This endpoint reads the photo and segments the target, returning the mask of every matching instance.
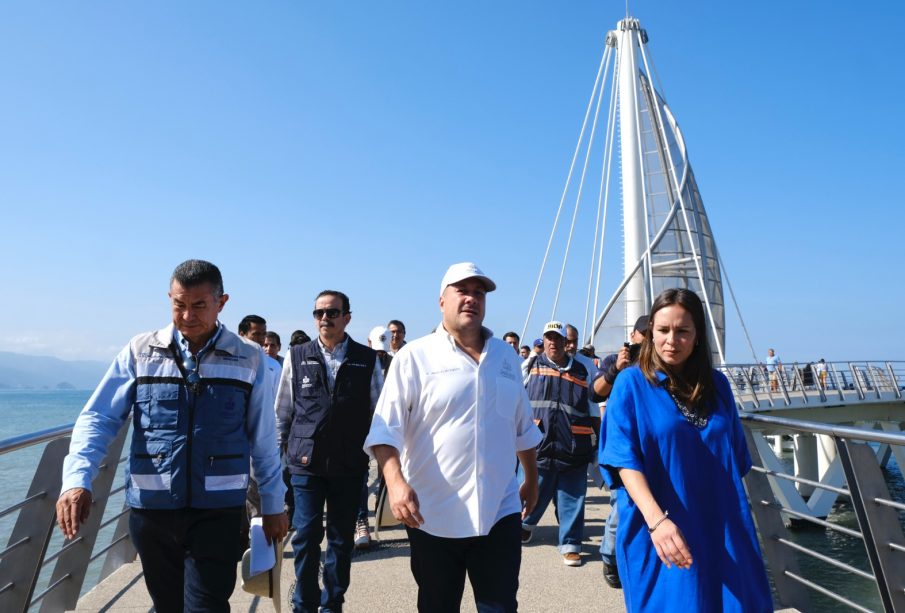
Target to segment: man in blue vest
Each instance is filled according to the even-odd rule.
[[[146,586],[157,611],[228,611],[239,557],[239,533],[249,475],[249,461],[259,479],[264,532],[269,540],[284,538],[289,524],[283,509],[284,486],[281,477],[271,393],[261,347],[239,338],[219,323],[218,316],[228,299],[218,267],[202,260],[189,260],[176,267],[169,284],[173,323],[161,330],[138,335],[120,352],[77,420],[63,469],[62,493],[57,503],[57,520],[66,538],[73,538],[89,514],[92,484],[109,444],[130,415],[134,423],[126,475],[126,500],[130,507],[130,534],[141,561]]]
[[[538,502],[533,511],[522,521],[522,543],[530,542],[533,528],[537,525],[550,501],[555,499],[559,522],[559,549],[566,566],[580,566],[584,523],[584,507],[587,485],[587,465],[594,455],[594,435],[600,421],[591,416],[588,398],[588,370],[565,351],[566,337],[566,326],[557,320],[545,324],[543,335],[544,352],[536,357],[528,367],[526,388],[533,408],[535,422],[540,427],[543,437],[537,448],[538,482]]]
[[[276,403],[281,445],[285,445],[295,500],[293,545],[297,582],[292,601],[295,613],[339,612],[350,582],[351,557],[360,495],[369,464],[363,446],[383,382],[381,368],[375,368],[376,352],[352,340],[344,331],[351,318],[350,301],[344,293],[326,289],[317,296],[313,313],[319,336],[314,340],[292,347],[285,362]],[[319,588],[318,579],[325,503],[327,507],[327,548],[323,570],[324,592]]]

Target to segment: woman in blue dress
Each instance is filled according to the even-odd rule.
[[[637,366],[626,369],[617,378],[606,408],[601,432],[599,461],[608,485],[616,491],[620,523],[617,536],[617,559],[628,611],[732,611],[757,612],[773,610],[770,591],[747,499],[741,480],[752,464],[728,380],[719,372],[713,371],[702,303],[694,292],[682,288],[663,291],[654,302]]]

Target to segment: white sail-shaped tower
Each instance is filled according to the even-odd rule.
[[[616,98],[621,154],[621,178],[623,199],[624,279],[595,322],[594,331],[598,334],[608,328],[618,330],[624,339],[637,317],[648,312],[654,297],[664,289],[680,286],[694,290],[705,301],[716,356],[722,362],[725,332],[724,302],[720,269],[715,242],[688,158],[682,133],[667,104],[651,85],[649,57],[646,50],[647,36],[636,19],[625,19],[608,35],[607,44],[615,46],[618,78]]]
[[[653,85],[652,59],[647,48],[647,35],[636,19],[627,17],[607,34],[605,50],[546,253],[532,302],[533,309],[552,245],[566,243],[563,270],[553,303],[553,315],[557,312],[569,249],[584,242],[574,238],[579,202],[596,191],[598,211],[593,243],[596,255],[591,265],[583,340],[592,342],[600,353],[617,349],[627,338],[638,316],[648,313],[654,298],[665,289],[679,287],[693,289],[705,304],[714,363],[725,363],[725,306],[722,268],[713,234],[689,160],[682,132],[666,101]],[[622,224],[621,282],[618,278],[608,297],[600,285],[601,271],[606,266],[612,272],[619,252],[604,250],[609,203],[619,197],[609,193],[621,184]],[[555,240],[563,205],[569,192],[578,192],[568,240]],[[598,154],[602,170],[599,189],[584,189],[596,147],[604,150]],[[611,103],[607,117],[601,118],[602,101],[608,97]],[[575,171],[580,152],[585,152],[582,172]],[[611,178],[614,168],[618,166],[619,178]],[[602,139],[594,132],[606,129]]]

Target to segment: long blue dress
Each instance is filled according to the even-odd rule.
[[[619,374],[607,404],[600,439],[599,462],[609,488],[622,488],[618,468],[636,469],[645,475],[654,498],[683,533],[693,558],[691,569],[667,568],[658,558],[642,514],[625,490],[618,491],[617,502],[619,516],[616,555],[628,611],[681,611],[685,613],[709,611],[772,612],[772,600],[751,514],[741,479],[751,467],[751,460],[728,382],[721,373],[713,371],[718,403],[705,428],[698,429],[684,418],[665,388],[651,385],[637,366]],[[666,375],[658,373],[662,384]]]

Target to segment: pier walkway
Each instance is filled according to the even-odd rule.
[[[582,567],[565,567],[556,549],[557,527],[552,505],[548,508],[529,545],[524,546],[518,599],[520,610],[530,612],[561,610],[577,613],[603,610],[616,612],[625,610],[622,591],[612,589],[603,582],[602,567],[598,551],[605,518],[609,512],[609,493],[589,484],[586,512],[586,524]],[[353,560],[351,586],[346,596],[345,611],[352,613],[394,611],[415,611],[417,589],[409,568],[409,546],[404,529],[400,527],[380,531],[380,542],[375,541],[370,551],[358,554]],[[76,611],[87,613],[110,612],[148,613],[153,608],[142,579],[140,565],[135,562],[123,566],[80,599]],[[233,611],[241,613],[273,611],[271,601],[245,593],[238,582],[231,601]],[[286,544],[281,579],[283,597],[283,611],[291,611],[289,590],[294,582],[291,548]],[[472,593],[467,583],[461,611],[475,612]]]

